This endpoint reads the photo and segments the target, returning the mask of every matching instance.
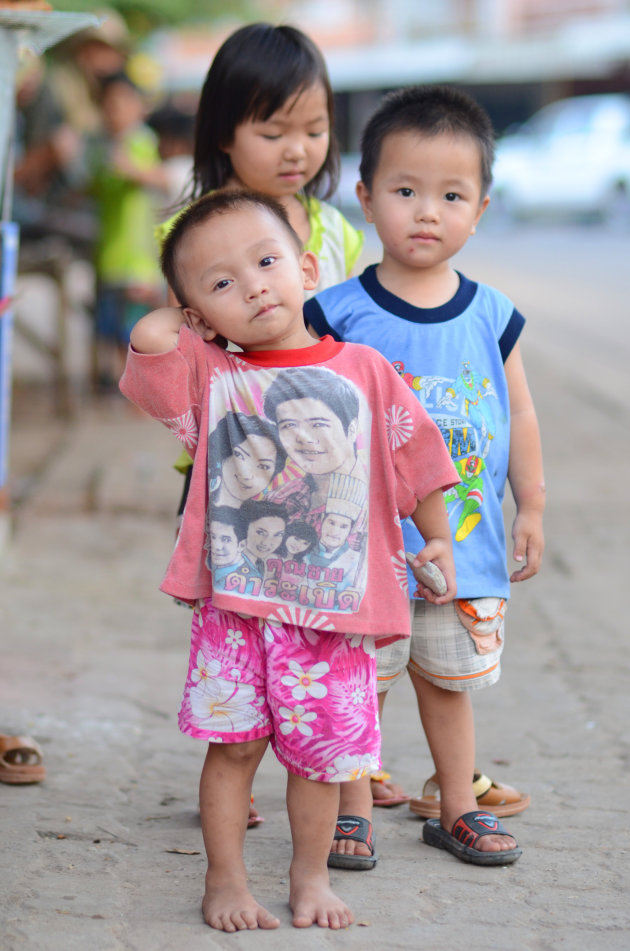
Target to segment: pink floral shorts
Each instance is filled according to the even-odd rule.
[[[178,720],[181,732],[210,742],[241,743],[269,736],[277,758],[290,772],[316,781],[342,782],[361,778],[380,769],[380,733],[378,715],[374,638],[272,623],[262,618],[245,618],[200,601],[193,614],[189,670]]]

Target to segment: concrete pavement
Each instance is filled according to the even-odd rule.
[[[290,839],[284,804],[284,773],[268,752],[255,782],[256,803],[267,822],[247,834],[247,859],[254,894],[282,919],[279,931],[222,935],[205,927],[199,913],[205,863],[195,799],[204,746],[179,734],[175,718],[187,657],[189,614],[157,591],[172,541],[180,478],[171,468],[177,449],[172,436],[116,399],[83,407],[74,423],[63,427],[25,397],[17,407],[13,440],[14,484],[18,496],[12,545],[0,560],[1,641],[0,732],[33,734],[46,751],[47,782],[29,787],[0,786],[0,946],[7,951],[160,951],[167,948],[360,949],[442,949],[512,947],[528,951],[599,949],[626,951],[630,944],[628,792],[628,747],[630,642],[625,628],[626,600],[620,565],[627,565],[629,508],[621,465],[627,441],[628,409],[599,402],[582,403],[564,368],[547,363],[533,341],[528,373],[543,426],[550,497],[545,567],[539,578],[515,590],[509,616],[503,678],[496,687],[475,697],[479,766],[498,780],[506,780],[533,794],[530,810],[506,822],[525,851],[513,867],[479,868],[466,865],[421,843],[421,822],[403,807],[376,811],[375,828],[380,861],[372,873],[332,871],[333,885],[354,909],[358,923],[343,933],[293,930],[286,902]],[[390,693],[383,726],[385,766],[413,794],[433,770],[407,682]]]

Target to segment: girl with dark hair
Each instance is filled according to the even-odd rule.
[[[333,95],[324,59],[318,47],[303,33],[294,27],[257,23],[242,27],[229,36],[217,52],[207,74],[200,97],[196,119],[192,189],[184,200],[186,205],[205,194],[224,187],[253,190],[277,199],[283,206],[305,249],[317,255],[319,263],[319,282],[307,296],[348,279],[362,249],[363,237],[334,206],[319,198],[329,198],[337,188],[339,173],[339,153],[333,130]],[[181,519],[187,497],[192,460],[184,450],[174,466],[186,477],[178,512]],[[175,215],[156,229],[160,245],[174,224]],[[169,293],[171,304],[177,301],[172,288]],[[304,508],[298,505],[293,514],[302,514]]]
[[[305,247],[319,258],[320,278],[317,291],[349,278],[362,246],[362,237],[327,200],[336,190],[339,174],[339,153],[333,130],[333,95],[324,59],[316,45],[300,29],[257,22],[237,30],[221,45],[206,76],[197,111],[194,150],[193,184],[185,203],[222,187],[246,188],[275,198],[284,206],[293,227]],[[172,218],[161,226],[157,235],[162,239],[172,226]]]

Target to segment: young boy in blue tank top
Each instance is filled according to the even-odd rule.
[[[474,723],[470,692],[498,680],[503,642],[503,617],[510,584],[530,578],[539,570],[543,549],[542,517],[545,499],[539,430],[517,342],[525,320],[499,291],[467,279],[452,268],[451,260],[474,231],[488,204],[495,136],[487,114],[473,99],[449,87],[412,87],[388,95],[365,129],[357,194],[367,221],[374,223],[383,245],[383,260],[360,275],[319,294],[305,305],[306,319],[318,333],[374,346],[392,363],[440,428],[462,482],[445,494],[454,544],[459,600],[439,607],[417,599],[411,603],[413,638],[401,648],[377,651],[380,699],[407,668],[417,695],[421,717],[436,769],[434,787],[439,787],[439,818],[430,818],[423,827],[423,840],[473,864],[505,865],[521,856],[516,842],[492,813],[480,808],[471,780],[474,773]],[[342,796],[339,822],[328,864],[357,869],[372,867],[370,818],[373,799],[366,779]],[[518,510],[512,530],[514,559],[521,566],[508,577],[501,506],[507,479]],[[405,546],[415,552],[413,526],[404,524]],[[505,806],[499,815],[512,814]]]

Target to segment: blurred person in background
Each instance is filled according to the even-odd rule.
[[[185,112],[167,100],[149,116],[147,122],[158,137],[158,149],[167,181],[167,191],[166,200],[168,204],[166,211],[172,211],[177,206],[181,206],[185,192],[191,187],[193,166],[194,118],[192,114]]]
[[[153,233],[159,207],[167,200],[169,181],[160,159],[156,135],[145,123],[146,106],[144,96],[124,72],[107,77],[103,82],[100,100],[104,132],[91,141],[89,150],[90,188],[96,202],[98,233],[95,252],[96,297],[94,367],[95,381],[106,390],[112,385],[122,370],[131,328],[140,317],[163,300],[164,290],[158,262],[157,248]]]
[[[13,215],[20,225],[22,241],[38,240],[54,233],[76,241],[83,241],[91,236],[90,219],[76,207],[77,190],[80,186],[83,172],[81,139],[65,120],[61,106],[49,81],[43,61],[26,51],[22,57],[16,80],[16,136]]]
[[[104,78],[124,71],[131,51],[132,44],[126,24],[119,14],[109,9],[97,10],[92,13],[105,19],[98,26],[83,30],[56,47],[51,57],[50,81],[67,123],[81,136],[95,135],[103,130],[103,120],[100,105],[101,85]]]

